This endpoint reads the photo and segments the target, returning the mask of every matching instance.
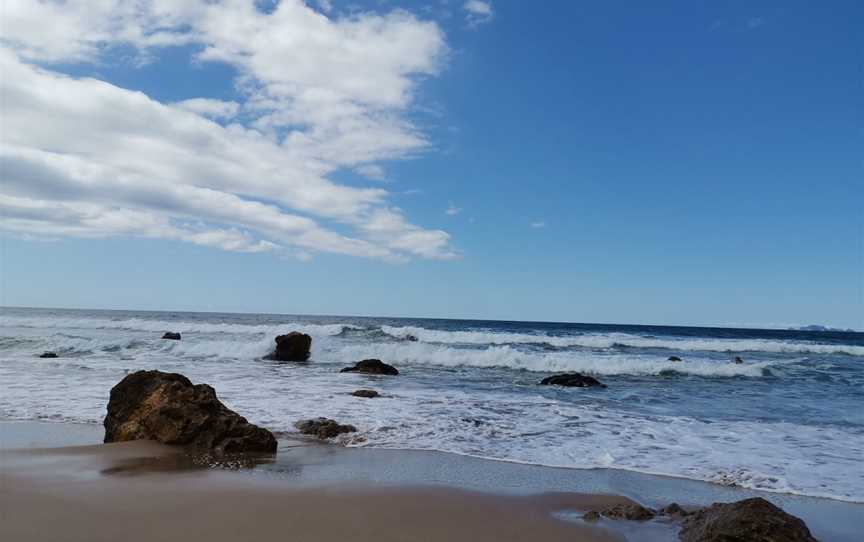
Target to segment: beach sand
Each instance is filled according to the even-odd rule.
[[[525,540],[601,542],[624,539],[610,531],[555,517],[554,512],[590,509],[627,501],[622,497],[555,493],[522,496],[500,495],[437,487],[374,487],[353,483],[316,487],[294,487],[289,478],[251,475],[247,470],[199,468],[175,448],[145,441],[100,445],[4,450],[0,459],[0,541],[102,541],[204,540],[216,542],[278,538],[309,541],[404,541],[409,540],[490,541]],[[17,429],[33,435],[33,425],[17,424]],[[11,424],[4,425],[4,436],[9,437]]]

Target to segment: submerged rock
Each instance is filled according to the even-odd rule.
[[[571,373],[551,376],[543,379],[540,383],[542,385],[556,385],[570,387],[600,387],[605,388],[606,386],[596,379],[590,376],[584,375],[580,373]]]
[[[618,520],[645,521],[653,519],[656,515],[655,511],[634,503],[635,504],[619,504],[600,511],[600,514],[605,517]]]
[[[50,351],[46,351],[39,355],[39,358],[49,359],[58,358],[59,356],[55,353]]]
[[[409,334],[404,339],[410,342],[417,342],[418,340],[418,338],[416,336]]]
[[[356,397],[371,398],[379,397],[381,395],[377,391],[368,389],[361,389],[353,391],[352,395]]]
[[[665,515],[677,519],[682,518],[688,516],[690,513],[676,503],[671,503],[659,511],[660,515]]]
[[[177,332],[166,332],[162,337],[162,339],[173,340],[181,340],[181,334]]]
[[[743,364],[744,362],[742,358],[737,356],[736,356],[733,361],[733,363],[738,364]]]
[[[345,424],[340,424],[334,420],[321,417],[316,419],[311,419],[299,421],[294,424],[297,429],[303,434],[312,435],[316,436],[320,439],[329,439],[344,433],[357,432],[356,426]]]
[[[357,372],[367,374],[390,375],[397,375],[400,373],[396,368],[377,359],[367,359],[358,362],[352,367],[343,368],[339,373]]]
[[[674,362],[681,362],[682,360],[680,357],[676,356],[671,356],[667,358],[667,361]]]
[[[128,375],[112,388],[108,405],[108,413],[104,420],[105,443],[137,440],[155,440],[165,444],[186,446],[218,455],[249,452],[275,453],[277,446],[276,440],[270,431],[249,423],[246,419],[229,409],[219,401],[213,388],[205,384],[194,385],[184,375],[153,370],[136,372]]]
[[[737,541],[758,542],[817,542],[802,520],[785,512],[766,500],[758,497],[731,503],[715,503],[709,507],[697,511],[685,519],[678,538],[683,542],[733,542]]]
[[[281,361],[305,361],[309,358],[312,340],[310,336],[306,334],[294,331],[284,335],[279,335],[275,339],[276,346],[274,350],[266,359]]]

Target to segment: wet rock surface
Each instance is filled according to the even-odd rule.
[[[343,368],[339,373],[348,373],[353,372],[366,374],[387,375],[398,375],[399,371],[394,367],[385,363],[378,359],[367,359],[358,362],[352,367]]]
[[[551,376],[543,379],[540,383],[542,385],[555,385],[569,387],[599,387],[604,388],[607,386],[596,379],[590,376],[579,373],[570,373]]]
[[[322,440],[329,439],[344,433],[356,432],[357,430],[355,426],[347,424],[340,424],[334,420],[326,418],[320,417],[318,418],[299,421],[294,424],[298,431],[307,435],[313,435]]]
[[[162,339],[171,340],[181,340],[181,334],[176,332],[167,332],[163,334]]]
[[[274,350],[266,359],[281,361],[306,361],[309,359],[312,340],[311,336],[306,334],[294,331],[284,335],[279,335],[274,339],[276,346]]]
[[[684,520],[679,538],[682,542],[817,542],[801,519],[791,515],[764,499],[758,497],[731,503],[716,503],[693,513]]]
[[[356,397],[369,398],[373,398],[381,396],[377,391],[373,390],[365,389],[360,389],[353,392],[352,391],[352,395]]]
[[[106,443],[136,440],[155,440],[164,444],[185,446],[217,455],[244,453],[275,453],[277,446],[276,439],[270,431],[250,423],[243,417],[229,409],[218,400],[215,390],[210,385],[202,384],[193,385],[184,375],[153,370],[136,372],[128,375],[112,388],[104,422]]]

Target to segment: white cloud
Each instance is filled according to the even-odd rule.
[[[466,12],[466,20],[470,28],[485,23],[489,22],[494,18],[494,13],[490,2],[479,0],[467,0],[463,6],[463,8]]]
[[[546,222],[541,220],[542,221],[534,221],[530,223],[530,227],[538,229],[541,228],[545,228],[546,226]]]
[[[384,169],[380,166],[376,164],[365,164],[356,168],[355,171],[359,174],[371,180],[384,181],[386,180],[386,175]]]
[[[450,202],[447,209],[445,210],[445,214],[446,214],[450,216],[454,216],[460,213],[463,210],[460,208],[455,206],[454,202]]]
[[[173,104],[182,109],[205,116],[218,119],[229,119],[235,117],[240,109],[240,105],[236,102],[202,98],[194,98],[181,101]]]
[[[329,180],[330,173],[349,167],[370,178],[384,178],[380,160],[407,158],[429,147],[423,132],[407,119],[419,77],[436,75],[447,49],[439,27],[403,11],[331,19],[296,0],[285,0],[268,13],[260,12],[251,0],[194,0],[28,2],[6,0],[0,36],[0,61],[3,129],[0,136],[2,228],[20,235],[48,237],[126,235],[172,239],[237,251],[287,251],[304,260],[317,250],[400,262],[412,257],[449,258],[456,256],[447,233],[412,225],[389,201],[390,193],[379,188],[346,187]],[[71,77],[33,62],[110,62],[112,46],[132,46],[143,56],[156,55],[165,44],[197,43],[200,62],[223,61],[238,69],[239,102],[192,96],[171,105],[97,79]]]

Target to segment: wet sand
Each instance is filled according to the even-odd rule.
[[[245,470],[202,468],[174,448],[144,441],[103,445],[7,450],[0,455],[0,540],[31,541],[101,541],[204,540],[213,542],[281,538],[314,542],[354,540],[359,541],[509,541],[524,540],[604,542],[624,539],[609,531],[555,517],[555,512],[591,509],[626,501],[622,497],[553,493],[525,496],[507,496],[445,488],[401,487],[371,487],[349,483],[316,488],[294,487],[286,478],[251,475]]]

